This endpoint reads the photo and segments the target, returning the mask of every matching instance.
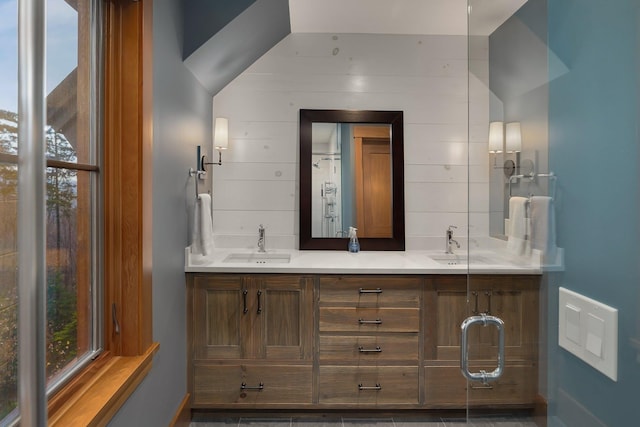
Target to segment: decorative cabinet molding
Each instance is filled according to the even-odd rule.
[[[216,274],[188,274],[189,391],[193,397],[192,407],[196,409],[353,409],[365,407],[387,409],[450,409],[466,407],[468,395],[470,405],[475,407],[534,406],[537,390],[539,276],[517,275],[472,275],[469,284],[465,275],[320,275]],[[476,311],[501,317],[505,323],[505,372],[499,380],[488,385],[468,383],[460,373],[460,323]],[[493,368],[497,358],[497,332],[492,328],[477,327],[469,333],[469,356],[474,370]]]
[[[424,362],[426,385],[425,405],[432,407],[464,407],[467,402],[467,383],[460,373],[460,338],[462,321],[469,316],[485,313],[502,318],[505,326],[505,368],[503,376],[497,381],[486,385],[470,383],[469,406],[492,406],[533,404],[537,393],[537,372],[539,337],[538,331],[539,307],[539,276],[521,275],[478,275],[471,277],[468,283],[466,276],[433,276],[428,278],[425,288],[425,306],[424,327],[427,338],[424,342]],[[475,326],[468,333],[468,350],[471,371],[483,369],[490,371],[496,368],[498,352],[498,333],[494,327]]]
[[[262,405],[307,404],[312,403],[313,317],[313,290],[312,279],[306,276],[272,275],[196,274],[188,276],[188,330],[189,334],[188,379],[189,392],[192,396],[192,407],[246,406],[258,408]]]
[[[367,405],[382,407],[389,405],[403,407],[420,405],[419,346],[420,316],[422,301],[422,281],[420,277],[400,276],[320,276],[319,281],[319,370],[318,374],[319,392],[319,405],[358,406]]]

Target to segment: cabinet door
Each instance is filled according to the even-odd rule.
[[[472,315],[484,313],[499,317],[504,321],[505,343],[505,362],[510,363],[518,361],[537,361],[539,318],[539,276],[504,276],[479,275],[471,277],[471,301]],[[483,360],[495,359],[497,353],[498,337],[495,327],[477,327],[473,332],[474,342],[478,344],[470,348],[470,356],[477,360]],[[476,308],[476,298],[478,302]]]
[[[193,301],[192,324],[194,359],[240,358],[245,354],[248,341],[244,324],[249,313],[244,311],[246,298],[243,292],[247,289],[241,276],[227,275],[199,275],[194,277]]]
[[[425,343],[425,359],[430,360],[445,360],[458,361],[460,356],[460,325],[467,316],[483,313],[494,315],[502,319],[505,324],[505,359],[507,363],[518,361],[536,361],[538,342],[538,276],[508,276],[487,275],[485,276],[472,276],[470,285],[469,302],[467,306],[467,283],[466,276],[439,276],[434,278],[426,296],[426,313],[425,317],[427,336]],[[497,354],[498,334],[494,327],[473,327],[468,334],[470,360],[495,360]]]
[[[251,353],[257,358],[299,360],[311,360],[312,356],[313,316],[313,293],[312,280],[306,277],[296,276],[252,276],[252,289],[256,289],[256,299],[260,308],[255,310],[260,324],[259,335],[255,334]]]

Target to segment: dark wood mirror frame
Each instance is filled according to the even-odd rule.
[[[312,123],[348,123],[371,124],[387,124],[391,125],[392,138],[391,142],[392,168],[393,233],[392,238],[369,238],[359,237],[359,241],[361,250],[387,250],[401,251],[405,250],[404,180],[403,129],[403,111],[339,110],[318,110],[300,109],[300,116],[300,215],[299,250],[347,250],[348,238],[326,238],[312,237],[311,189],[312,175]]]

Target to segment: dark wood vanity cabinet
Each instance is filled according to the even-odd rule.
[[[469,405],[479,407],[532,407],[537,394],[539,275],[477,275],[471,277],[467,304],[467,275],[331,275],[217,274],[193,273],[187,275],[188,293],[188,383],[193,408],[232,409],[351,409],[364,408],[401,409],[449,409],[466,407],[468,386]],[[493,314],[503,319],[505,326],[505,370],[500,380],[487,384],[467,382],[460,372],[460,324],[466,317],[481,313]],[[469,356],[472,370],[494,370],[497,358],[497,334],[494,327],[474,327],[469,333]]]

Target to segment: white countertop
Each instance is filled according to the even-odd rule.
[[[466,260],[466,251],[460,251],[456,265],[448,265],[446,260],[441,259],[448,256],[442,251],[362,251],[358,253],[350,253],[346,251],[319,251],[275,250],[267,251],[268,255],[290,254],[290,263],[229,262],[224,260],[231,254],[257,254],[257,252],[245,249],[216,249],[214,253],[207,256],[192,254],[190,248],[185,249],[185,273],[280,273],[319,274],[467,274],[467,272],[478,274],[542,274],[543,269],[535,256],[526,258],[510,256],[496,251],[472,251],[469,266]]]

